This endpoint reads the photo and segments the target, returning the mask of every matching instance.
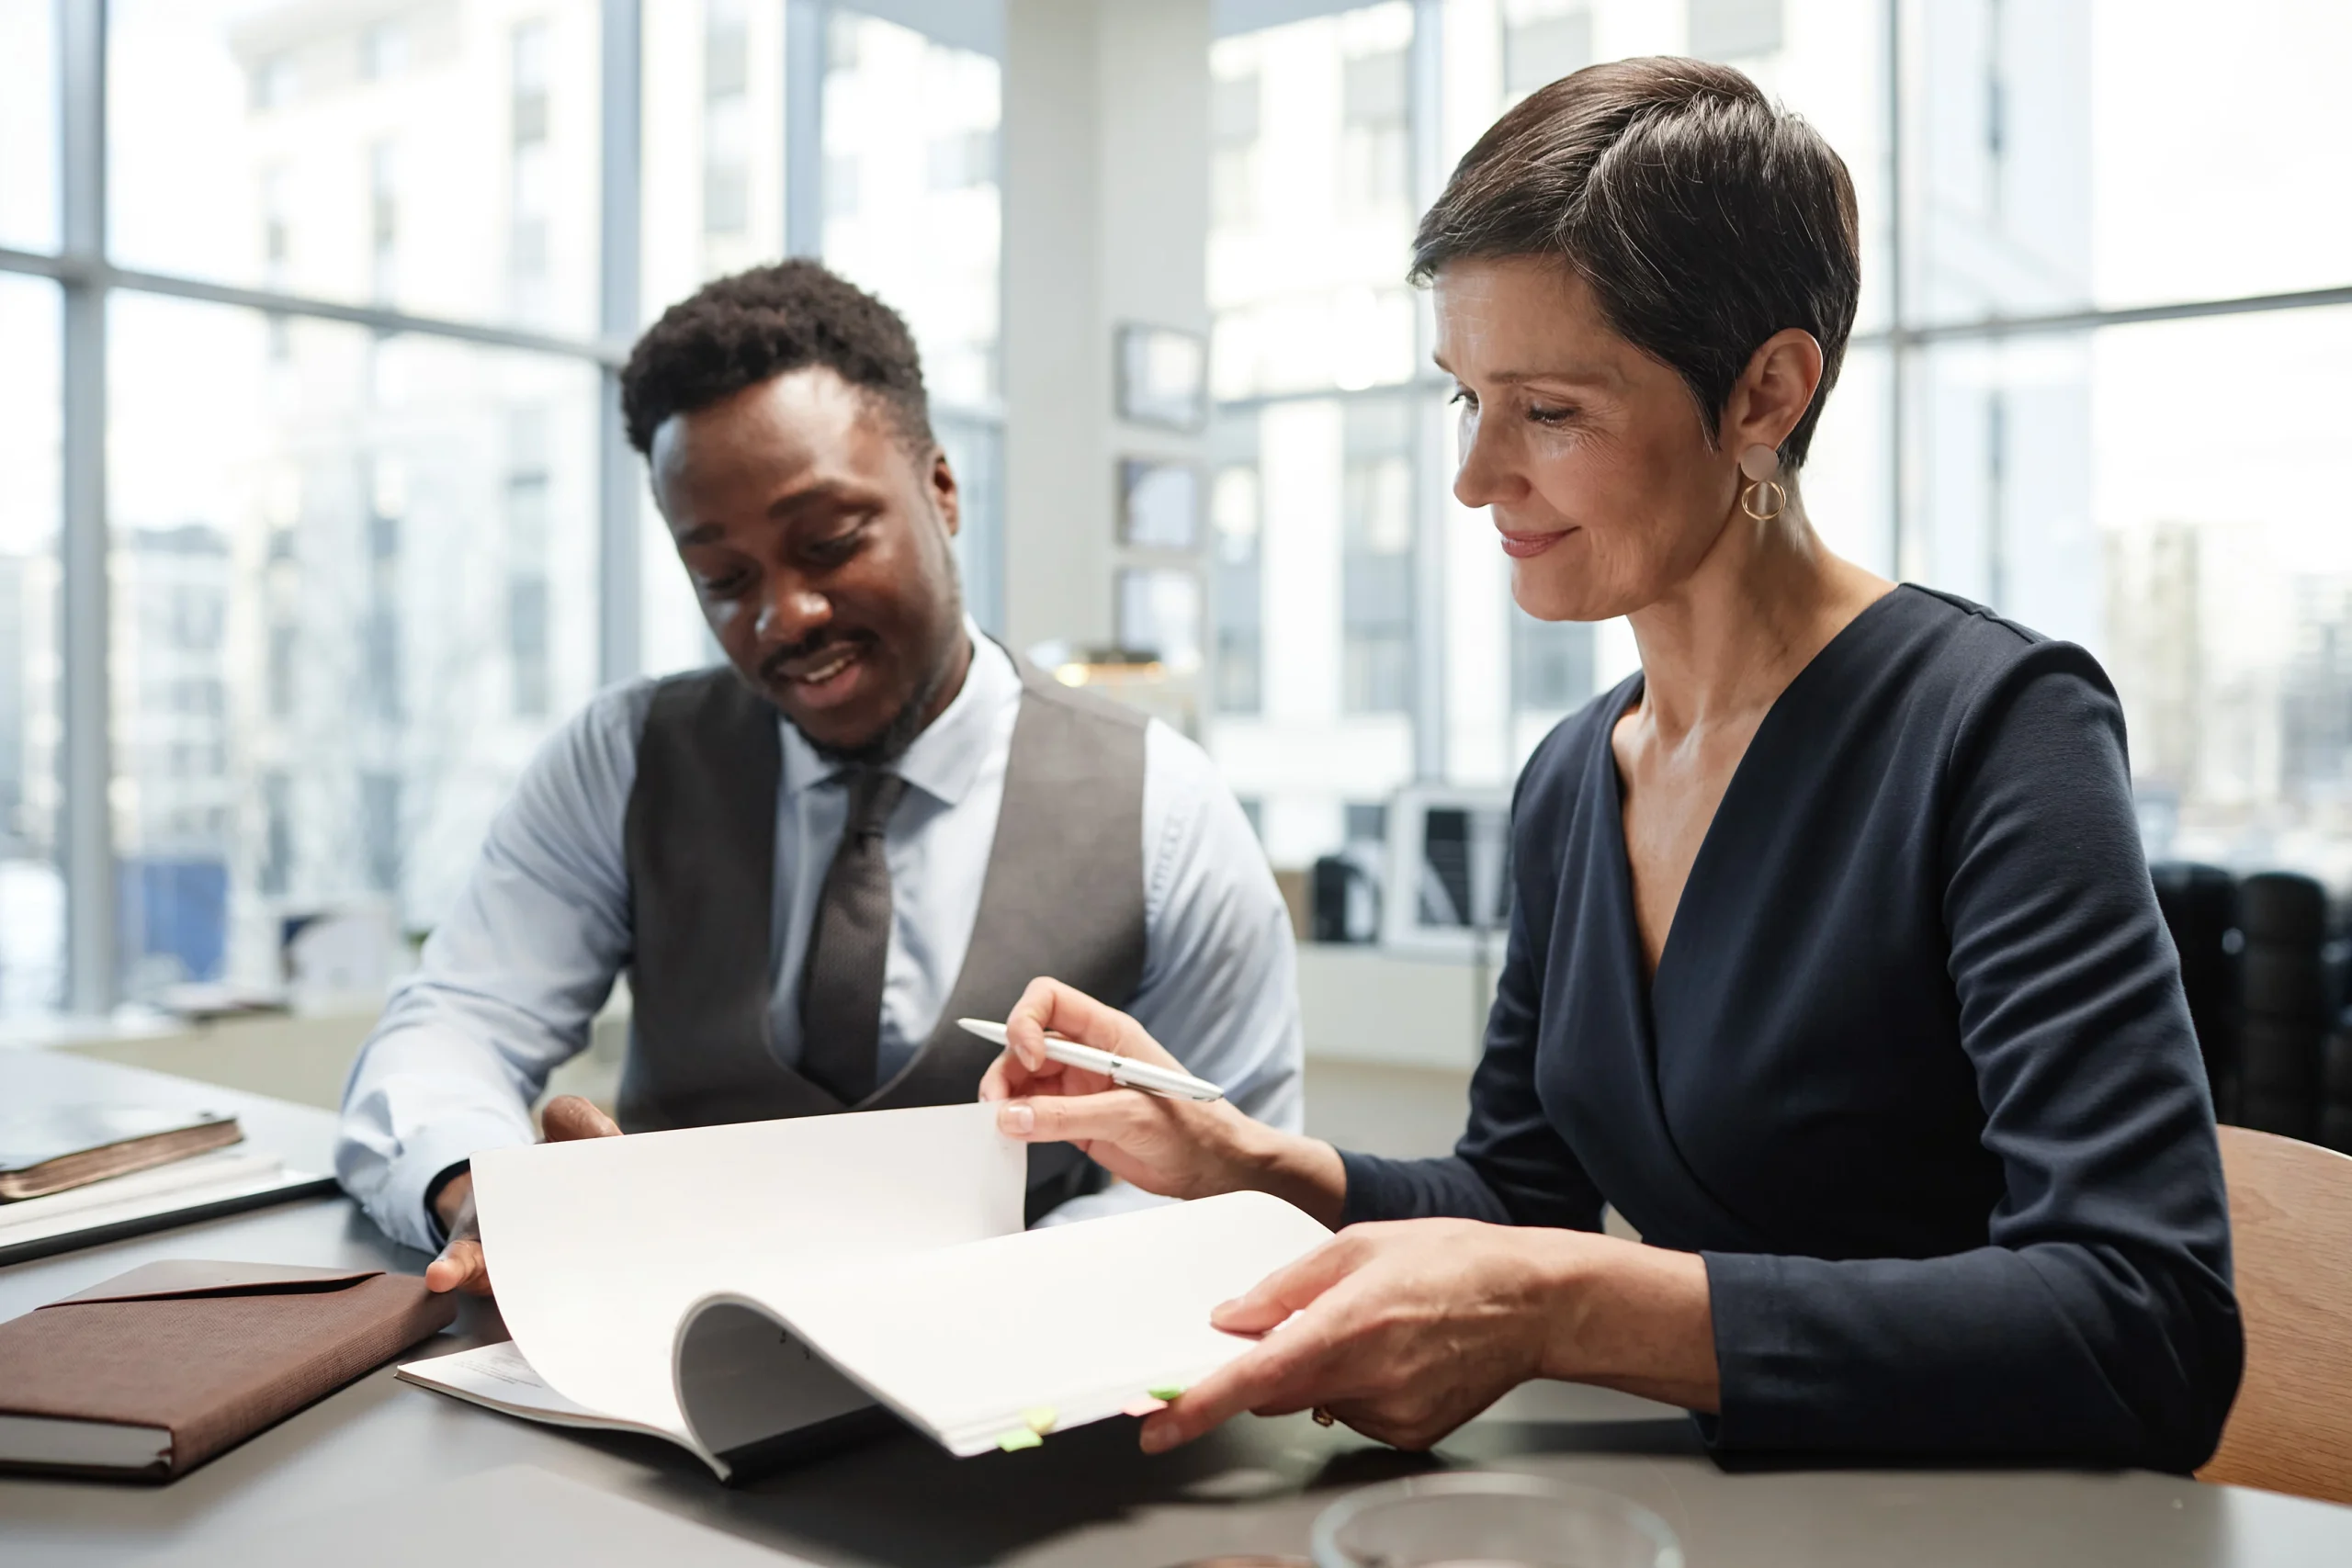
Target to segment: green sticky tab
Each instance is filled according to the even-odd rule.
[[[1042,1438],[1036,1431],[1025,1427],[1009,1431],[1001,1435],[997,1440],[1000,1450],[1008,1452],[1042,1447]]]
[[[1170,1385],[1154,1386],[1146,1391],[1153,1398],[1170,1402],[1177,1400],[1184,1392],[1182,1385]]]
[[[1057,1422],[1057,1412],[1054,1407],[1041,1406],[1026,1409],[1022,1414],[1023,1419],[1031,1431],[1041,1436],[1052,1429]]]

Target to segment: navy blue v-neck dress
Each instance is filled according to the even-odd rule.
[[[1718,1448],[1860,1455],[1994,1456],[2193,1469],[2215,1444],[2242,1367],[2225,1200],[2207,1082],[2137,835],[2119,703],[2094,659],[1962,601],[1905,585],[1870,605],[1798,675],[1759,725],[1693,863],[1653,982],[1644,983],[1610,731],[1641,689],[1638,675],[1557,727],[1524,769],[1513,810],[1515,912],[1465,1133],[1452,1157],[1416,1162],[1347,1154],[1347,1221],[1439,1215],[1595,1230],[1605,1200],[1653,1243],[1704,1256],[1721,1379],[1721,1414],[1701,1425]]]

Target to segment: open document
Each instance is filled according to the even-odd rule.
[[[994,1107],[978,1104],[816,1117],[486,1151],[474,1158],[475,1196],[492,1280],[513,1342],[401,1366],[405,1380],[535,1420],[655,1433],[695,1452],[723,1478],[739,1463],[884,1407],[959,1456],[1034,1444],[1046,1433],[1148,1406],[1237,1357],[1251,1341],[1210,1328],[1210,1310],[1329,1237],[1320,1223],[1265,1194],[1239,1193],[1030,1232],[1021,1230],[1026,1151],[994,1130]]]

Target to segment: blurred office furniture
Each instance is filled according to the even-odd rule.
[[[2309,1141],[2318,1134],[2322,1047],[2332,1017],[2324,957],[2327,911],[2325,891],[2314,879],[2290,873],[2265,873],[2243,878],[2238,885],[2238,924],[2241,931],[2239,1076],[2235,1121],[2239,1125]]]
[[[2264,1488],[2338,1503],[2352,1503],[2352,1158],[2272,1134],[2224,1126],[2220,1136],[2232,1215],[2235,1286],[2245,1331],[2245,1372],[2216,1454],[2198,1474],[2200,1480]]]
[[[2237,966],[2235,959],[2236,880],[2226,869],[2210,865],[2174,862],[2151,866],[2159,905],[2179,956],[2184,988],[2219,1117],[2226,1121],[2235,1117],[2237,1078]]]
[[[2352,943],[2332,939],[2330,901],[2322,884],[2300,873],[2267,872],[2240,878],[2217,866],[2174,862],[2151,865],[2152,881],[2180,960],[2183,985],[2220,1121],[2352,1153],[2352,1012],[2346,1010],[2346,967]]]
[[[283,972],[291,997],[312,1010],[379,1000],[394,977],[410,964],[410,958],[393,908],[386,900],[358,900],[335,908],[285,917],[281,925],[280,951]]]
[[[1387,874],[1382,901],[1382,940],[1389,949],[1406,953],[1465,955],[1483,960],[1498,952],[1510,910],[1509,789],[1415,785],[1400,790],[1387,807]]]
[[[1376,860],[1352,846],[1348,850],[1317,858],[1311,871],[1311,939],[1319,943],[1371,943],[1379,938],[1381,923],[1381,874]]]
[[[1165,662],[1156,649],[1120,646],[1077,646],[1057,639],[1036,643],[1024,651],[1027,658],[1066,686],[1087,689],[1156,717],[1187,738],[1198,739],[1200,731],[1199,699],[1194,678]]]
[[[2324,1147],[2352,1155],[2352,1008],[2346,1008],[2323,1045],[2322,1103],[2318,1141]]]

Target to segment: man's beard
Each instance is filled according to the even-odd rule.
[[[814,737],[775,703],[772,695],[755,682],[749,682],[772,703],[820,759],[838,766],[881,767],[896,762],[928,725],[932,707],[956,662],[956,642],[965,635],[959,603],[954,624],[956,632],[909,698],[874,737],[860,746],[846,748],[831,745]],[[768,672],[801,652],[796,648],[774,655],[763,668],[763,677],[782,679]]]
[[[872,768],[884,767],[896,762],[928,725],[932,706],[954,662],[952,642],[905,704],[869,741],[855,748],[831,746],[801,729],[803,739],[822,760],[840,766]]]

